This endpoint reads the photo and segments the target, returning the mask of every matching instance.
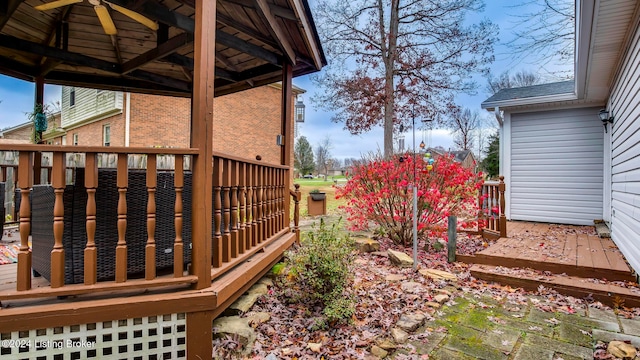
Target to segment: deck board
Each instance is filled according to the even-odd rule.
[[[508,237],[499,239],[492,245],[476,254],[473,260],[469,259],[471,263],[524,268],[528,268],[555,273],[611,280],[634,281],[635,279],[621,253],[610,239],[600,239],[589,227],[575,226],[570,226],[525,222],[507,222]]]
[[[588,235],[584,234],[579,234],[577,238],[577,261],[576,263],[578,267],[594,268]]]

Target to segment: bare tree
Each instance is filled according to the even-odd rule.
[[[512,55],[520,59],[527,59],[528,63],[543,65],[564,66],[559,74],[557,70],[549,72],[562,76],[564,72],[573,70],[573,62],[575,38],[575,0],[530,0],[513,6],[517,13],[511,15],[515,20],[512,28],[515,38],[505,44],[512,50]],[[571,65],[569,70],[567,64]]]
[[[450,117],[449,128],[454,136],[453,141],[457,148],[461,150],[472,150],[474,146],[474,136],[481,124],[480,114],[476,111],[473,112],[469,109],[462,110],[454,111]]]
[[[316,147],[316,152],[315,156],[317,164],[317,170],[324,170],[324,179],[327,180],[327,175],[331,161],[331,157],[332,143],[331,139],[328,134]]]
[[[471,79],[474,73],[487,74],[487,67],[493,60],[493,46],[498,28],[486,19],[469,25],[468,14],[480,11],[484,5],[482,0],[419,0],[407,1],[399,0],[353,1],[331,0],[319,0],[315,13],[327,54],[333,61],[325,71],[313,79],[321,90],[314,99],[322,107],[335,112],[332,121],[343,122],[350,133],[357,134],[371,130],[375,126],[382,125],[384,130],[384,156],[392,156],[394,125],[410,125],[411,117],[436,118],[436,113],[448,113],[454,106],[453,97],[460,92],[473,94],[477,86]]]
[[[541,82],[541,75],[525,70],[521,70],[512,75],[511,75],[508,70],[502,73],[497,77],[493,77],[490,73],[487,79],[488,85],[487,83],[486,90],[491,94],[495,94],[500,90],[508,88],[523,87],[538,84]]]

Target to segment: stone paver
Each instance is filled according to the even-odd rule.
[[[622,329],[625,334],[638,335],[640,334],[640,319],[626,319],[622,318],[621,317],[620,322],[622,326]]]
[[[585,347],[591,347],[592,343],[591,329],[587,327],[583,327],[574,325],[570,323],[564,322],[559,324],[555,331],[554,338],[563,341],[578,345]]]
[[[518,350],[515,355],[514,360],[552,360],[553,358],[554,352],[550,350],[538,347],[540,346],[527,344],[523,344]]]
[[[598,329],[594,329],[592,334],[594,341],[599,341],[608,342],[616,340],[623,341],[629,341],[633,345],[640,348],[640,337],[627,334],[617,333]]]
[[[556,353],[564,354],[574,356],[583,359],[593,359],[593,349],[573,344],[552,339],[534,334],[527,334],[525,341],[526,344],[535,345],[541,348],[552,350]]]

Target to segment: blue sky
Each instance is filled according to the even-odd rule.
[[[327,136],[331,137],[333,145],[332,156],[339,158],[353,157],[358,158],[362,154],[383,148],[383,132],[381,128],[377,128],[365,134],[357,136],[350,135],[342,125],[330,122],[331,115],[315,108],[310,100],[315,90],[309,76],[304,76],[294,79],[295,85],[307,90],[303,97],[306,107],[306,121],[299,126],[299,135],[305,136],[314,147]],[[0,75],[0,128],[14,126],[27,121],[26,114],[32,109],[34,100],[34,84]],[[508,0],[485,0],[486,6],[484,12],[477,14],[477,18],[489,18],[500,27],[499,39],[503,42],[510,38],[510,29],[513,25],[513,19],[509,15],[520,9],[512,7],[516,1]],[[496,60],[491,67],[493,73],[497,75],[508,69],[514,72],[520,69],[536,71],[531,65],[516,63],[505,55],[507,51],[504,46],[497,45],[495,50]],[[446,129],[435,129],[430,132],[419,131],[415,134],[418,144],[424,137],[430,146],[441,146],[448,148],[453,146],[452,137]],[[474,96],[462,95],[458,97],[458,104],[482,112],[479,104],[489,96],[484,91],[486,80],[482,77],[476,77],[476,81],[479,85],[478,94]],[[45,104],[60,100],[61,88],[57,86],[45,85]],[[405,140],[407,145],[411,145],[411,134],[409,131]],[[309,1],[312,7],[316,1]]]

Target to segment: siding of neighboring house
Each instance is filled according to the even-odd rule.
[[[612,110],[615,119],[611,133],[612,142],[611,149],[611,175],[612,179],[611,196],[611,234],[612,238],[636,272],[640,272],[640,125],[640,65],[640,32],[636,27],[632,40],[614,84],[607,108]]]
[[[92,89],[68,87],[63,87],[62,92],[62,112],[61,127],[68,128],[77,126],[80,124],[105,118],[123,112],[123,92],[118,92]],[[70,104],[70,94],[75,89],[75,103],[72,107]]]
[[[592,225],[595,219],[603,219],[603,127],[597,118],[598,108],[582,108],[548,111],[511,114],[509,121],[511,142],[509,198],[511,219],[557,223]]]
[[[31,143],[31,139],[33,131],[33,125],[29,125],[27,126],[22,126],[16,129],[8,131],[3,132],[3,138],[7,139],[18,140],[23,140]]]

